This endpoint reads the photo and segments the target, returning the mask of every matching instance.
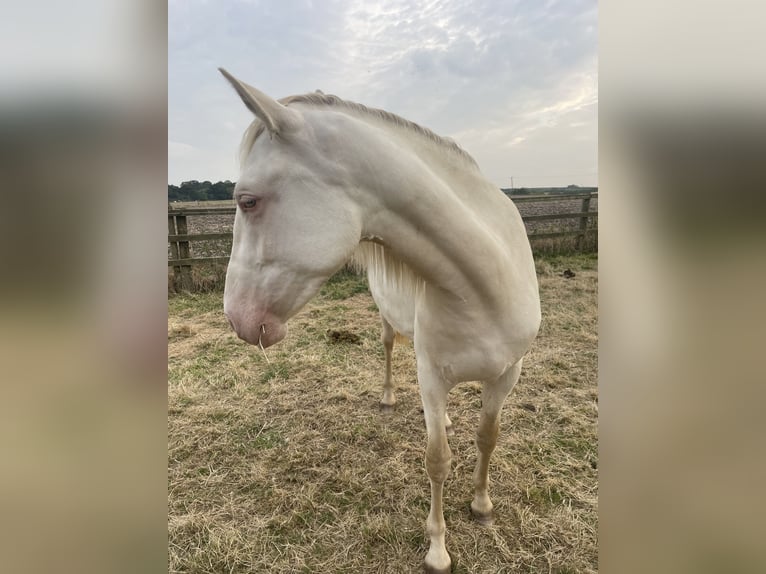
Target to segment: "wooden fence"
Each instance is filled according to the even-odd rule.
[[[576,249],[582,248],[589,233],[597,236],[597,225],[589,226],[589,221],[595,221],[599,211],[590,209],[599,192],[580,192],[582,193],[539,195],[509,196],[517,205],[522,213],[522,219],[526,223],[530,240],[576,237]],[[202,202],[195,205],[170,205],[168,212],[168,233],[169,253],[168,266],[173,268],[174,283],[182,289],[187,290],[192,284],[191,274],[192,266],[201,263],[215,263],[224,264],[228,262],[229,256],[201,257],[194,257],[191,247],[191,243],[215,240],[231,240],[232,231],[189,233],[188,217],[201,216],[231,216],[232,221],[237,208],[230,202],[218,202],[208,205]],[[572,200],[581,200],[579,211],[570,211],[547,213],[525,213],[526,204],[539,204],[572,202]],[[535,231],[536,225],[545,221],[573,220],[579,218],[579,225],[565,229]],[[542,204],[536,211],[546,211]]]

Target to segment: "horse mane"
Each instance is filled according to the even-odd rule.
[[[336,108],[380,120],[388,124],[404,128],[425,138],[459,157],[472,167],[478,169],[478,165],[472,156],[458,145],[453,139],[440,136],[429,129],[385,110],[369,107],[355,102],[344,100],[334,95],[326,94],[318,90],[312,93],[288,96],[277,101],[286,106],[293,104],[306,104],[317,107],[325,107]],[[265,129],[264,124],[256,117],[244,133],[239,152],[241,165],[243,165],[255,142]]]
[[[352,253],[350,261],[352,267],[358,272],[367,271],[368,279],[371,289],[375,285],[387,286],[407,295],[413,301],[417,299],[418,292],[425,285],[425,281],[406,264],[391,254],[391,252],[382,245],[368,240],[362,240]]]

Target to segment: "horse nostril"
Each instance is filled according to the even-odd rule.
[[[227,320],[231,328],[236,332],[236,328],[233,322],[229,316],[227,314],[226,316]]]

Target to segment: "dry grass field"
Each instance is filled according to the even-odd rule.
[[[383,363],[378,314],[363,280],[346,272],[333,278],[307,307],[291,321],[288,338],[265,353],[238,340],[222,315],[221,292],[175,295],[169,299],[168,342],[169,412],[169,573],[420,573],[427,545],[424,529],[431,495],[424,467],[425,431],[416,384],[415,358],[411,343],[394,347],[394,366],[398,403],[394,414],[379,413]],[[459,384],[450,394],[449,413],[454,424],[452,472],[444,488],[448,548],[453,558],[453,573],[588,573],[597,572],[597,259],[595,255],[540,257],[537,262],[543,306],[543,323],[539,336],[527,358],[521,379],[506,403],[499,441],[490,466],[491,494],[496,509],[496,523],[487,529],[474,522],[469,515],[480,392],[478,383]],[[562,276],[567,268],[576,276]]]

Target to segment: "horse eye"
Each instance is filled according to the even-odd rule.
[[[244,197],[239,200],[239,206],[243,209],[250,209],[256,206],[257,200],[251,197]]]

